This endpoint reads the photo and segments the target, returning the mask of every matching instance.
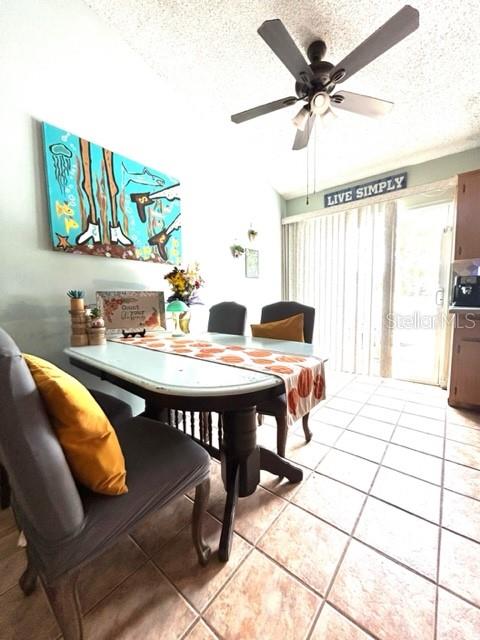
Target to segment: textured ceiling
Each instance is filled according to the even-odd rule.
[[[306,151],[291,151],[295,130],[290,120],[299,108],[294,106],[240,125],[230,123],[230,114],[294,93],[294,80],[256,32],[265,19],[280,18],[303,51],[319,35],[328,45],[326,59],[335,64],[402,7],[404,3],[391,0],[251,0],[247,2],[231,0],[85,0],[87,5],[119,32],[121,36],[170,87],[172,99],[186,100],[193,105],[192,116],[211,130],[212,137],[228,141],[233,153],[250,153],[259,161],[266,178],[287,199],[304,193],[306,180]],[[316,145],[316,187],[320,189],[404,165],[415,163],[480,145],[480,2],[476,0],[411,0],[420,13],[419,29],[343,84],[341,88],[393,101],[396,107],[382,120],[373,120],[339,111],[337,120],[316,129],[316,144],[310,142],[310,171],[313,166],[313,152]]]

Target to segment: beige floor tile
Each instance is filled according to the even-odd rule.
[[[320,409],[315,413],[314,418],[316,420],[339,427],[346,427],[350,422],[352,418],[352,414],[351,413],[330,408],[329,406],[325,406]]]
[[[0,638],[7,640],[54,640],[61,634],[40,584],[32,595],[26,598],[20,588],[14,586],[0,597]]]
[[[385,398],[390,398],[396,400],[403,401],[404,403],[410,399],[409,392],[402,389],[398,389],[389,387],[383,385],[376,389],[374,396],[376,397],[381,396]]]
[[[382,466],[376,478],[372,489],[371,494],[392,504],[429,520],[435,523],[439,523],[440,501],[440,487]]]
[[[367,404],[360,410],[359,416],[363,416],[367,418],[371,418],[375,420],[392,424],[396,423],[400,415],[400,411],[394,409],[376,406],[371,404]]]
[[[341,411],[350,413],[355,414],[360,410],[364,403],[353,400],[349,400],[345,398],[339,397],[335,397],[327,402],[327,406],[332,409],[340,410]]]
[[[402,563],[431,579],[435,579],[436,575],[438,540],[438,526],[426,522],[395,507],[386,504],[369,496],[355,532],[356,537]]]
[[[294,505],[289,505],[261,540],[258,547],[287,569],[322,595],[324,595],[332,577],[338,562],[348,540],[348,536]]]
[[[462,534],[480,542],[480,501],[454,493],[445,489],[443,497],[443,504],[442,525],[458,533]]]
[[[242,640],[257,638],[264,640],[277,640],[282,637],[291,640],[303,640],[311,624],[320,604],[320,599],[277,565],[255,549],[221,593],[206,610],[204,617],[218,635],[229,640]]]
[[[345,531],[351,532],[365,499],[365,494],[329,478],[313,473],[302,486],[291,501]]]
[[[408,414],[413,414],[417,416],[421,416],[443,422],[445,418],[446,411],[444,407],[433,407],[428,405],[411,402],[406,402],[403,411]]]
[[[437,640],[473,640],[480,637],[480,609],[472,606],[459,598],[440,588],[439,591],[438,614],[438,623]]]
[[[399,426],[395,431],[392,440],[393,443],[410,448],[414,449],[418,451],[439,457],[443,457],[443,449],[444,441],[442,437],[435,436]]]
[[[309,427],[312,433],[313,441],[329,446],[333,445],[338,438],[343,432],[344,428],[337,427],[318,421],[310,419],[309,422]],[[296,430],[296,436],[304,437],[303,427],[299,425]]]
[[[342,611],[348,612],[349,617],[382,640],[433,640],[434,630],[435,586],[430,582],[356,541],[352,541],[333,586],[329,600]]]
[[[480,544],[469,540],[443,529],[441,543],[440,566],[440,584],[480,606]]]
[[[384,441],[350,431],[345,431],[336,443],[335,448],[354,454],[374,462],[380,462],[387,445]]]
[[[124,536],[109,550],[82,568],[78,584],[78,590],[82,611],[86,612],[91,609],[125,579],[147,562],[147,557],[135,543],[128,536]]]
[[[342,451],[332,449],[321,462],[317,467],[316,471],[322,474],[343,482],[363,491],[367,492],[371,485],[378,466],[377,464]]]
[[[193,503],[186,496],[180,496],[165,507],[159,511],[155,512],[148,516],[135,528],[131,534],[133,538],[147,555],[152,556],[158,552],[164,544],[170,540],[185,526],[191,522],[192,515]]]
[[[366,633],[342,615],[327,603],[323,608],[318,620],[311,635],[310,640],[368,640],[373,637]]]
[[[0,537],[0,595],[12,587],[18,584],[19,579],[26,567],[26,556],[25,551],[17,546],[18,536],[18,532],[14,529],[12,532]]]
[[[437,484],[441,483],[442,461],[438,458],[422,453],[394,444],[390,444],[381,465],[398,470],[424,480]]]
[[[15,522],[11,508],[3,510],[0,510],[0,536],[4,535],[16,530],[16,526]]]
[[[370,391],[351,389],[347,387],[341,390],[337,395],[338,398],[346,398],[347,400],[351,400],[363,404],[368,401],[371,396],[372,395]]]
[[[348,430],[388,441],[390,439],[394,429],[394,424],[380,421],[364,415],[357,415],[349,425]]]
[[[399,419],[398,425],[417,431],[420,431],[430,435],[443,437],[445,426],[444,420],[438,420],[420,415],[416,415],[409,413],[402,413]]]
[[[446,434],[447,439],[474,446],[480,449],[480,429],[449,423],[447,423]]]
[[[178,534],[175,539],[162,549],[154,559],[157,564],[189,602],[199,611],[203,610],[211,600],[215,596],[246,556],[252,547],[238,535],[234,534],[229,561],[225,563],[218,560],[218,548],[221,531],[221,525],[208,515],[205,524],[205,538],[212,551],[212,555],[206,568],[200,565],[192,542],[191,530],[188,526]]]
[[[373,394],[367,404],[394,410],[401,411],[406,401],[399,399],[391,398],[381,395]]]
[[[202,620],[199,620],[189,632],[185,637],[184,640],[215,640],[218,638],[208,627]]]
[[[456,409],[452,407],[447,407],[447,422],[461,425],[466,426],[470,426],[475,428],[480,428],[480,412],[476,412],[464,410]]]
[[[445,458],[450,461],[465,465],[480,470],[480,448],[448,440],[446,441]]]
[[[292,435],[294,436],[288,436],[286,454],[286,458],[298,464],[311,469],[314,469],[329,450],[327,446],[314,441],[306,442],[304,437]]]
[[[236,511],[235,526],[235,531],[254,545],[262,534],[266,531],[283,508],[286,506],[287,502],[278,496],[266,490],[259,486],[254,493],[247,497],[239,498]],[[220,500],[216,499],[211,500],[208,509],[210,513],[220,520],[223,520],[225,500],[225,492],[223,496]]]
[[[445,463],[445,472],[444,483],[446,488],[480,500],[480,471],[475,469],[451,462],[447,461]]]
[[[127,579],[85,617],[85,628],[87,640],[133,640],[137,638],[144,640],[177,640],[189,627],[195,619],[196,615],[193,611],[161,574],[152,563],[148,563]]]

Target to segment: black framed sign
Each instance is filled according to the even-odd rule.
[[[407,172],[400,173],[356,185],[328,193],[324,194],[324,208],[336,206],[371,197],[407,188]]]

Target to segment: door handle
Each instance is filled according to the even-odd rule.
[[[439,306],[443,306],[444,302],[444,290],[445,289],[441,288],[437,290],[436,295],[436,305]]]

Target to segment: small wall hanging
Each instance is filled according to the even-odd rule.
[[[259,251],[252,249],[245,249],[245,274],[247,278],[259,278]]]
[[[230,246],[230,250],[234,258],[238,258],[239,257],[245,253],[245,249],[242,245],[235,243]]]

